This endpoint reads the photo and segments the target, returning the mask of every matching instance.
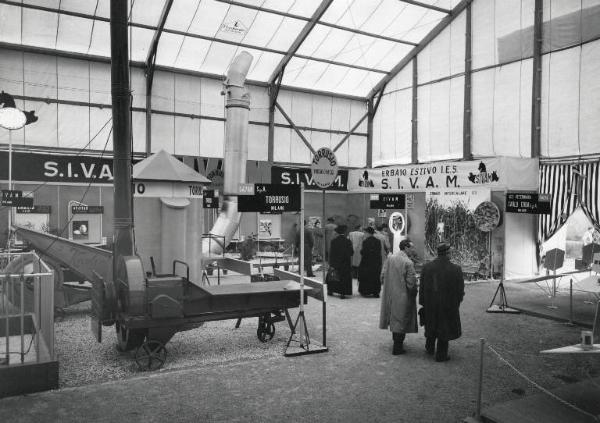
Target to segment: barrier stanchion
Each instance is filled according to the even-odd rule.
[[[479,370],[478,389],[477,406],[476,415],[477,419],[481,419],[481,411],[482,397],[483,375],[483,368],[485,340],[484,338],[480,338],[480,365]]]

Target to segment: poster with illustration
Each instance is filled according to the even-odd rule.
[[[454,189],[450,190],[434,190],[426,192],[425,259],[429,260],[437,256],[437,245],[441,242],[445,242],[451,245],[451,257],[454,262],[470,269],[479,269],[482,263],[489,259],[489,243],[488,234],[477,229],[473,216],[473,212],[479,204],[485,201],[490,201],[491,195],[489,189]]]
[[[273,223],[271,219],[260,219],[259,222],[259,237],[262,238],[268,238],[272,237],[273,227]]]
[[[72,223],[73,235],[73,239],[76,240],[87,240],[89,236],[89,222],[87,221],[73,221]]]

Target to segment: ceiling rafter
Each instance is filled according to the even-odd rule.
[[[163,27],[161,32],[213,42],[231,45],[238,47],[282,55],[284,58],[289,54],[289,50],[279,50],[263,47],[197,34],[165,28]],[[82,13],[56,9],[32,4],[20,3],[10,0],[0,0],[0,4],[5,4],[24,8],[77,17],[87,19],[96,20],[109,23],[111,19]],[[295,57],[314,61],[329,64],[383,74],[387,74],[389,72],[383,69],[366,67],[342,62],[310,56],[296,54]],[[155,31],[155,35],[158,28],[154,26],[140,23],[129,22],[129,26],[137,28]],[[327,0],[326,1],[331,2],[334,0]]]
[[[161,13],[158,24],[153,36],[145,63],[147,68],[150,69],[154,66],[155,61],[159,43],[168,15],[173,3],[173,0],[166,0]]]
[[[429,9],[443,13],[450,14],[452,13],[452,10],[443,8],[425,3],[417,1],[411,0],[399,0],[400,2],[417,6]]]
[[[415,46],[419,44],[413,42],[377,34],[335,24],[319,20],[317,24],[324,26],[357,34],[402,44]],[[272,9],[245,3],[233,0],[214,0],[216,1],[232,5],[268,13],[279,15],[281,16],[309,22],[311,18],[300,15],[293,14]]]
[[[304,41],[331,4],[332,4],[333,0],[323,0],[310,19],[298,35],[283,58],[272,73],[268,81],[269,85],[272,85],[278,76],[289,62]]]
[[[452,22],[467,6],[473,0],[463,0],[455,6],[453,10],[436,25],[423,39],[419,44],[419,45],[414,48],[381,80],[373,87],[367,96],[367,98],[371,99],[380,91],[420,52]]]

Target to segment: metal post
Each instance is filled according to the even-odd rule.
[[[9,345],[10,341],[9,330],[10,329],[9,324],[9,316],[7,304],[8,300],[7,294],[8,284],[8,277],[6,273],[4,280],[3,278],[2,302],[5,320],[5,340],[6,338],[5,345],[6,348],[5,353],[5,358],[4,363],[0,363],[0,364],[9,365]],[[11,256],[7,256],[9,261]]]
[[[300,183],[301,197],[301,205],[300,218],[301,222],[300,231],[300,295],[299,316],[304,320],[304,262],[305,245],[304,226],[304,185]],[[303,345],[303,341],[305,336],[304,329],[303,325],[301,323],[299,330],[299,338],[301,346]]]
[[[481,412],[482,396],[483,374],[483,365],[484,353],[485,339],[480,337],[480,365],[479,369],[478,392],[477,403],[476,418],[480,421],[481,419]]]
[[[21,274],[20,281],[20,332],[21,350],[20,348],[21,363],[24,363],[24,350],[25,352],[24,343],[24,276],[25,275]]]
[[[322,191],[322,204],[323,216],[322,220],[321,228],[323,232],[322,259],[322,269],[323,291],[322,313],[323,315],[323,327],[322,332],[323,346],[326,346],[326,312],[327,290],[326,276],[328,268],[328,263],[326,259],[326,248],[325,225],[326,203],[325,188]]]
[[[7,244],[7,250],[8,254],[7,259],[7,263],[11,262],[10,261],[11,247],[11,238],[12,216],[12,208],[10,205],[8,208],[8,221]],[[12,131],[8,129],[9,135],[9,159],[8,180],[8,190],[12,190]]]
[[[572,297],[573,291],[573,280],[571,277],[570,282],[570,296],[569,321],[569,325],[572,325],[573,323],[573,295]]]

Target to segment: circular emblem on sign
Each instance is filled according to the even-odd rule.
[[[500,212],[496,204],[490,201],[484,201],[477,206],[473,214],[474,219],[477,227],[480,231],[487,232],[491,231],[499,225],[500,219]]]
[[[388,226],[393,233],[403,234],[405,227],[405,220],[404,215],[400,212],[395,211],[391,214],[389,219]]]
[[[328,188],[335,180],[338,173],[338,169],[337,160],[334,153],[331,149],[322,146],[315,154],[311,163],[312,181],[320,188]]]

